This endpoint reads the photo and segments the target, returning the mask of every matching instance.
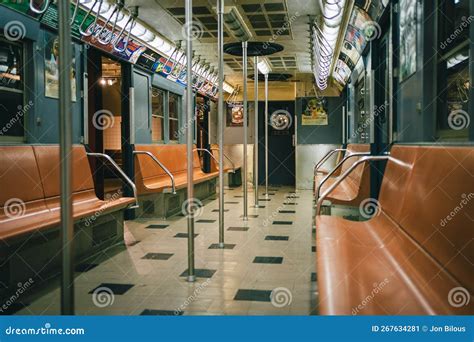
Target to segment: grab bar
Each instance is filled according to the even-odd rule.
[[[319,215],[322,204],[326,198],[344,179],[359,165],[368,161],[375,161],[390,160],[394,160],[389,154],[384,156],[378,156],[364,157],[357,161],[337,179],[335,183],[330,186],[322,195],[318,200],[316,208],[315,216]]]
[[[134,209],[139,208],[138,200],[137,189],[134,183],[125,173],[116,163],[109,155],[101,153],[92,153],[88,152],[87,155],[88,156],[103,158],[104,158],[111,163],[120,174],[127,183],[132,187],[135,200],[135,205],[129,207],[129,209]]]
[[[74,22],[77,15],[78,10],[80,2],[80,0],[76,0],[76,2],[72,16],[70,20],[70,24],[71,26]]]
[[[235,165],[231,158],[227,156],[224,152],[223,154],[224,158],[226,158],[232,165],[232,173],[235,173],[236,171]],[[215,150],[219,151],[219,148],[214,148],[216,147],[212,148],[211,146],[211,150]]]
[[[112,40],[116,27],[117,21],[119,21],[119,17],[120,13],[124,6],[124,0],[117,0],[117,3],[116,3],[113,11],[97,34],[97,38],[99,43],[103,45],[108,45]],[[100,35],[101,35],[104,30],[109,24],[111,20],[114,15],[115,15],[115,19],[109,36],[108,34],[105,39],[101,39]]]
[[[334,149],[330,151],[315,165],[314,169],[314,173],[315,177],[317,173],[318,172],[320,167],[335,153],[340,152],[345,152],[348,150],[339,148],[338,149]]]
[[[353,153],[345,157],[332,169],[320,183],[317,188],[316,193],[316,198],[319,198],[320,191],[322,187],[331,176],[349,159],[354,157],[365,156],[370,156],[370,152],[356,152],[358,153]]]
[[[37,9],[34,5],[34,0],[30,0],[29,5],[30,9],[35,13],[40,14],[44,13],[49,8],[51,0],[45,0],[41,9]]]
[[[133,154],[136,155],[141,154],[146,155],[148,156],[164,170],[166,174],[170,177],[172,185],[172,193],[175,194],[176,194],[176,190],[174,177],[170,171],[159,161],[157,157],[152,154],[151,152],[145,151],[133,151]]]
[[[95,0],[92,6],[86,14],[83,19],[80,25],[79,26],[79,31],[82,36],[88,37],[92,35],[96,29],[99,16],[99,14],[101,11],[103,0]],[[84,30],[83,27],[89,17],[93,11],[93,10],[98,2],[99,2],[99,6],[97,14],[94,21],[94,26],[90,33]]]
[[[129,43],[131,32],[135,26],[138,13],[137,7],[133,7],[134,10],[127,9],[129,13],[129,17],[126,23],[116,38],[115,42],[113,44],[113,49],[118,52],[122,53],[126,51]],[[130,27],[128,30],[126,37],[126,42],[125,39],[125,34],[124,37],[124,44],[123,49],[118,48],[117,46],[121,39],[122,35],[127,28],[130,23]]]

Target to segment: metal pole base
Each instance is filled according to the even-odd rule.
[[[263,208],[263,206],[259,205],[254,205],[254,208]]]
[[[194,275],[190,275],[187,277],[187,281],[190,282],[195,282],[196,280],[196,276]]]
[[[218,247],[221,249],[225,248],[225,244],[222,242],[220,243],[219,243]]]
[[[248,221],[248,217],[243,217],[243,221]]]

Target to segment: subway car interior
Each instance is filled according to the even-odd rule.
[[[309,316],[474,315],[474,89],[472,85],[474,41],[474,0],[0,0],[0,314],[13,316]]]

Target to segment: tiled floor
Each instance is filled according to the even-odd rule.
[[[311,219],[312,203],[311,191],[298,191],[296,196],[293,188],[278,187],[272,190],[271,201],[264,201],[265,208],[249,208],[249,221],[243,221],[241,217],[243,199],[241,189],[226,190],[226,209],[231,209],[225,215],[225,249],[216,248],[219,238],[217,200],[206,201],[201,215],[196,218],[195,233],[195,253],[196,283],[187,282],[187,219],[182,216],[175,216],[166,221],[149,219],[126,221],[126,245],[111,249],[78,267],[75,280],[75,296],[76,314],[95,315],[264,315],[307,315],[317,313],[317,289],[314,244]],[[16,313],[50,315],[59,314],[60,302],[59,281],[53,280],[51,285],[24,301],[30,304]],[[274,303],[273,299],[278,294],[283,295],[284,302]],[[249,191],[249,202],[253,202],[253,193]],[[298,198],[297,204],[287,198]],[[259,197],[264,198],[263,190]]]

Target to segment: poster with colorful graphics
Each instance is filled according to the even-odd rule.
[[[44,52],[45,74],[44,72],[45,82],[45,96],[52,98],[59,98],[59,70],[58,66],[59,48],[59,41],[57,36],[53,34],[45,32]],[[71,96],[73,102],[77,100],[76,92],[77,90],[76,77],[75,58],[73,57],[70,71],[71,75]],[[72,55],[75,56],[75,45],[72,44],[73,51]]]
[[[309,99],[303,99],[303,104],[304,111],[302,114],[302,125],[305,126],[315,125],[319,126],[328,125],[327,102],[324,98],[319,99],[315,98]]]
[[[416,72],[417,63],[416,62],[417,56],[416,49],[417,41],[416,37],[417,33],[416,24],[417,26],[416,15],[416,10],[417,2],[408,0],[400,0],[400,35],[399,42],[400,50],[399,48],[400,71],[400,82],[402,82]]]
[[[33,18],[38,19],[42,14],[34,12],[31,8],[32,7],[38,11],[42,11],[47,4],[46,0],[32,0],[34,1],[26,0],[0,0],[0,5],[10,8],[16,11],[27,15]]]
[[[227,127],[243,127],[244,118],[243,109],[243,103],[239,102],[234,103],[230,104],[227,107],[227,112],[226,119]]]

